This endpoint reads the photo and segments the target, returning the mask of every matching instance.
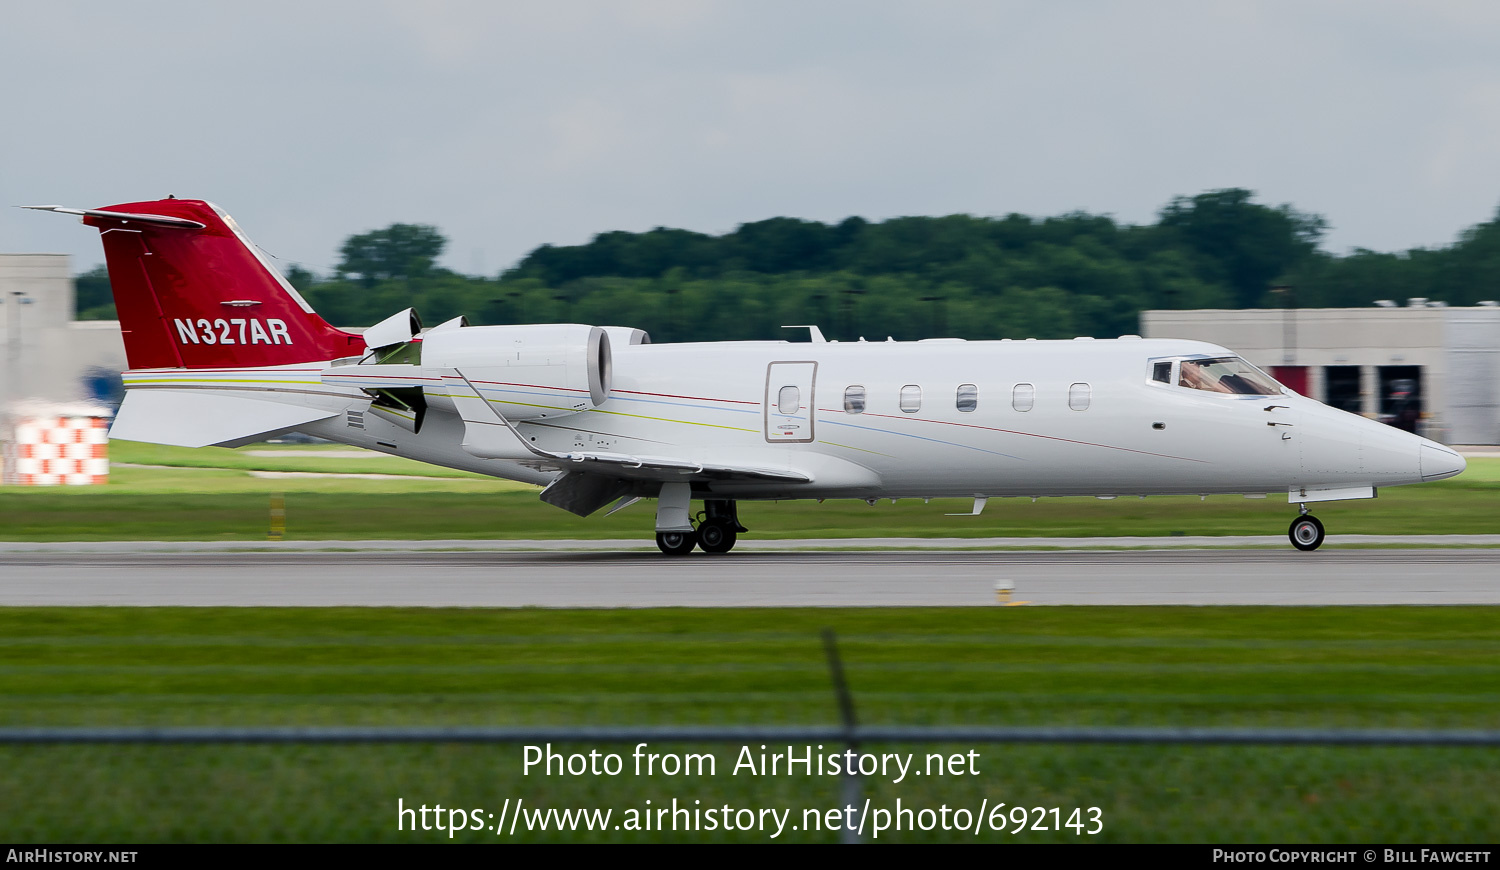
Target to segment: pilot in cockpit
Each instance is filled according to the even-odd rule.
[[[1227,392],[1220,385],[1218,380],[1196,362],[1189,360],[1185,360],[1180,364],[1179,386],[1200,390],[1215,392]]]

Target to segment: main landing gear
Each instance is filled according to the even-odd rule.
[[[1300,508],[1301,515],[1291,523],[1288,533],[1291,542],[1298,550],[1307,551],[1315,550],[1323,543],[1325,536],[1323,524],[1315,517],[1309,514],[1306,505],[1302,504]]]
[[[691,552],[697,544],[696,532],[660,532],[655,535],[658,548],[666,555],[675,556],[685,555]]]
[[[687,555],[697,546],[707,553],[716,554],[728,553],[734,546],[739,533],[748,531],[737,519],[736,503],[732,500],[704,500],[705,510],[698,515],[698,522],[694,531],[675,531],[657,532],[656,537],[657,545],[664,554],[671,556]]]

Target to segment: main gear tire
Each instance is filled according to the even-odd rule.
[[[660,532],[656,534],[656,542],[662,553],[669,556],[684,556],[690,553],[699,542],[695,532],[672,531],[674,532]]]
[[[737,538],[737,533],[735,527],[724,521],[715,520],[702,523],[697,530],[698,544],[705,553],[721,554],[729,552],[735,545]]]

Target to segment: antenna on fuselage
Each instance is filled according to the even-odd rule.
[[[813,343],[827,343],[818,325],[808,325],[784,325],[780,328],[788,328],[795,329],[804,328],[809,330],[810,334],[810,341]]]

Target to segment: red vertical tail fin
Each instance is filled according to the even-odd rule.
[[[167,367],[205,368],[270,366],[329,360],[363,353],[363,339],[330,326],[278,272],[224,211],[206,201],[170,199],[122,204],[95,210],[46,208],[83,215],[83,222],[100,230],[129,364],[133,369]]]

